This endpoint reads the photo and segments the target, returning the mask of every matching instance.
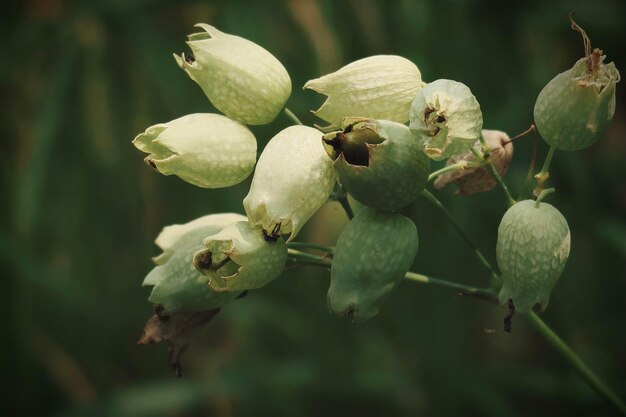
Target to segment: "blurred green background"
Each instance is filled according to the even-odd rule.
[[[485,127],[517,134],[530,126],[535,96],[554,75],[568,68],[584,53],[580,35],[569,29],[568,12],[576,10],[578,22],[624,74],[626,70],[626,2],[615,0],[545,2],[329,0],[254,1],[62,0],[24,0],[3,5],[1,47],[2,135],[0,253],[2,300],[0,359],[0,415],[173,416],[467,415],[472,416],[609,415],[613,413],[519,316],[514,319],[513,334],[489,333],[484,329],[501,329],[504,309],[473,299],[461,298],[447,290],[404,282],[385,302],[379,316],[358,327],[329,315],[326,307],[327,273],[310,267],[288,271],[282,278],[225,308],[193,342],[183,361],[186,376],[177,380],[166,364],[166,346],[136,346],[151,307],[146,300],[149,290],[140,285],[158,251],[152,241],[164,225],[185,222],[207,213],[241,210],[250,181],[222,190],[204,190],[152,171],[129,141],[146,127],[191,113],[215,111],[198,87],[176,66],[171,53],[187,50],[184,41],[196,22],[206,22],[260,44],[277,56],[290,72],[294,88],[288,106],[308,124],[318,121],[309,112],[324,100],[311,91],[300,91],[304,82],[361,57],[382,53],[403,55],[418,64],[426,81],[448,77],[469,85],[483,108]],[[583,152],[555,154],[551,182],[558,190],[550,199],[568,219],[574,239],[570,261],[543,317],[622,397],[626,397],[626,112],[623,82],[618,85],[617,109],[613,123],[603,140]],[[418,224],[421,246],[413,270],[473,285],[486,285],[488,275],[439,212],[422,199],[405,211]],[[497,226],[506,206],[499,190],[465,199],[448,189],[437,193],[493,262]],[[327,203],[307,226],[300,239],[332,244],[346,219],[338,203]],[[531,156],[531,138],[516,141],[516,156],[506,180],[516,193],[521,187]],[[290,121],[283,114],[271,125],[253,128],[261,147]],[[547,149],[540,143],[539,164]]]

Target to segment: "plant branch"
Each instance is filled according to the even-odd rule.
[[[510,207],[516,203],[516,201],[512,196],[506,184],[500,175],[497,171],[490,157],[491,149],[487,142],[482,135],[481,135],[479,140],[483,149],[483,153],[482,155],[476,150],[472,147],[471,149],[478,158],[485,161],[491,174],[496,181],[502,189],[504,191],[508,206]]]
[[[475,254],[479,260],[491,273],[494,286],[495,287],[499,286],[500,278],[496,270],[487,260],[480,251],[473,243],[457,221],[436,196],[435,196],[428,190],[424,189],[422,195],[440,210],[445,215],[452,225],[455,230]]]
[[[303,125],[303,124],[299,119],[289,108],[285,107],[283,110],[287,117],[289,117],[295,124],[299,125]]]
[[[445,173],[461,169],[465,169],[473,167],[479,167],[481,164],[477,162],[472,162],[463,160],[450,165],[448,165],[438,170],[431,173],[428,178],[428,181],[430,181]]]
[[[626,415],[626,406],[618,396],[602,381],[598,377],[582,360],[539,316],[535,313],[531,311],[526,317],[530,323],[570,366],[598,395],[610,404],[623,415]]]
[[[598,395],[622,414],[626,416],[626,406],[622,401],[582,360],[540,317],[532,311],[525,315],[530,323],[539,333],[571,367]],[[455,290],[458,294],[479,298],[493,303],[497,303],[496,295],[493,289],[472,287],[446,280],[427,276],[413,272],[409,272],[404,276],[406,280],[421,284],[432,285]],[[313,255],[292,249],[288,249],[290,258],[294,260],[295,264],[316,266],[328,269],[331,265],[330,259]]]
[[[522,188],[518,197],[518,201],[525,199],[532,180],[535,168],[537,156],[537,148],[538,140],[536,132],[536,128],[533,131],[533,139],[532,144],[531,159],[524,184]]]
[[[556,149],[554,146],[550,146],[544,162],[543,166],[541,170],[535,177],[537,184],[533,192],[536,197],[544,190],[544,183],[548,180],[549,176],[549,168],[554,155]]]

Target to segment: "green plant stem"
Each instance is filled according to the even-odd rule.
[[[622,401],[582,360],[536,313],[531,311],[526,317],[530,323],[548,343],[595,392],[622,414],[626,416],[626,407]],[[409,281],[451,289],[463,295],[476,297],[490,302],[497,303],[497,298],[493,289],[472,287],[442,279],[431,277],[413,272],[408,272],[404,278]],[[289,255],[297,264],[317,266],[328,269],[331,265],[330,259],[309,254],[289,248]]]
[[[492,276],[492,284],[496,289],[499,285],[500,279],[496,270],[487,260],[480,251],[473,243],[453,216],[445,207],[440,200],[429,191],[424,188],[422,195],[440,210],[448,219],[456,231],[475,254],[479,260],[490,272]]]
[[[537,184],[534,190],[534,193],[537,197],[544,189],[544,183],[548,180],[549,176],[549,168],[555,152],[556,148],[552,146],[549,149],[541,171],[535,175],[535,177]]]
[[[535,168],[537,155],[537,144],[538,140],[535,131],[533,131],[532,152],[531,160],[523,186],[518,196],[518,202],[525,199],[532,180]]]
[[[626,415],[626,406],[618,396],[603,382],[598,377],[582,360],[539,316],[535,313],[531,311],[526,317],[530,323],[541,335],[588,385],[602,398],[618,410],[622,415]]]
[[[295,124],[299,125],[303,125],[303,124],[299,119],[289,108],[285,107],[284,110],[283,110],[287,117],[289,117]]]
[[[338,197],[337,200],[339,202],[346,213],[346,214],[350,220],[354,218],[354,213],[348,199],[347,195],[343,195],[345,196]]]
[[[327,246],[319,244],[307,242],[288,242],[287,244],[288,248],[299,249],[310,249],[322,251],[328,253],[334,253],[334,247]]]
[[[480,138],[480,142],[483,149],[483,155],[480,155],[479,152],[472,147],[471,149],[474,154],[481,160],[485,160],[489,170],[491,174],[496,181],[502,189],[504,191],[508,206],[510,207],[516,203],[516,201],[512,196],[506,184],[498,172],[493,163],[490,157],[491,150],[487,142],[481,134]]]
[[[460,169],[465,169],[473,167],[477,167],[481,165],[480,163],[465,161],[459,161],[459,162],[452,164],[431,173],[428,178],[428,182],[443,174],[448,172],[453,171]]]

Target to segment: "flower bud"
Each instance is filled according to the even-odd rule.
[[[344,229],[338,239],[331,268],[331,279],[328,294],[328,304],[330,309],[339,316],[351,318],[353,322],[362,322],[378,314],[379,309],[378,305],[382,298],[392,290],[408,271],[412,264],[418,249],[418,239],[417,230],[413,222],[406,217],[395,213],[362,208]]]
[[[175,175],[187,182],[203,188],[221,188],[236,184],[247,178],[253,170],[256,158],[256,139],[247,127],[222,115],[205,113],[187,115],[169,122],[152,126],[133,140],[133,144],[140,150],[150,155],[144,159],[152,167],[164,175]]]
[[[435,180],[434,185],[436,189],[440,189],[453,182],[458,186],[458,193],[467,196],[477,193],[489,191],[497,185],[496,181],[488,170],[484,167],[469,167],[449,172],[441,175]],[[513,154],[513,144],[510,140],[509,136],[504,132],[493,130],[482,130],[482,135],[490,147],[489,157],[500,176],[504,176],[510,164]],[[447,166],[458,163],[462,161],[471,162],[475,162],[476,158],[473,152],[467,151],[465,154],[451,157],[447,162]],[[474,144],[474,149],[481,150],[480,140]]]
[[[615,111],[615,88],[620,79],[620,74],[613,63],[604,64],[605,57],[600,49],[592,50],[590,41],[586,33],[572,19],[572,28],[582,34],[585,46],[585,57],[578,60],[572,68],[556,76],[540,92],[534,107],[534,118],[537,129],[546,142],[557,149],[568,151],[579,150],[589,147],[598,140],[609,125]]]
[[[440,79],[426,85],[418,93],[411,106],[409,127],[424,143],[424,151],[429,158],[437,161],[445,159],[455,155],[462,154],[469,150],[480,137],[483,121],[479,104],[469,88],[460,82],[450,80]]]
[[[359,117],[389,120],[404,123],[409,120],[409,110],[416,93],[424,86],[419,69],[410,61],[400,56],[386,55],[380,55],[361,59],[347,65],[335,72],[307,82],[304,87],[328,96],[321,108],[314,112],[319,117],[325,120],[334,126],[339,126],[344,117]]]
[[[324,135],[323,142],[329,156],[334,160],[333,164],[345,189],[358,201],[370,207],[382,210],[395,211],[409,204],[418,197],[428,180],[429,160],[423,153],[421,144],[412,134],[408,127],[400,123],[388,121],[357,118],[346,118],[342,123],[342,130]]]
[[[511,299],[516,310],[522,313],[527,313],[538,303],[542,311],[547,307],[552,289],[564,269],[570,250],[570,231],[566,220],[560,212],[550,204],[526,200],[517,203],[507,210],[499,226],[496,250],[498,266],[502,273],[502,287],[498,296],[501,304],[505,305]]]
[[[243,204],[251,224],[262,228],[269,237],[289,236],[288,240],[294,239],[301,228],[316,211],[329,197],[336,182],[336,174],[320,140],[322,133],[315,129],[304,126],[291,126],[280,132],[270,140],[260,156],[248,195],[244,199]]]
[[[291,93],[291,80],[284,66],[268,51],[247,39],[221,32],[214,27],[206,24],[196,24],[205,31],[190,35],[187,43],[192,51],[192,55],[174,55],[177,63],[202,89],[213,105],[229,117],[250,125],[260,125],[269,123],[274,120],[283,107]]]
[[[576,62],[572,68],[556,76],[543,88],[538,97],[534,109],[534,118],[537,129],[546,142],[557,149],[569,151],[585,149],[597,141],[609,125],[615,111],[615,87],[621,76],[613,63],[603,64],[605,57],[597,48],[589,58],[582,58]]]
[[[240,293],[218,293],[210,289],[208,283],[209,279],[198,272],[194,267],[192,260],[194,254],[203,247],[202,241],[206,236],[216,233],[225,227],[235,222],[245,220],[245,216],[232,213],[207,215],[182,225],[166,226],[158,236],[155,242],[163,251],[160,255],[154,258],[156,265],[145,278],[142,286],[154,286],[148,300],[155,304],[162,304],[168,312],[187,312],[204,311],[219,308],[238,296]]]
[[[287,257],[287,248],[284,240],[280,238],[274,241],[267,239],[262,230],[251,226],[247,221],[240,221],[226,227],[218,233],[208,237],[204,241],[205,249],[198,252],[194,255],[193,264],[201,273],[209,277],[209,285],[214,291],[223,292],[243,291],[262,287],[279,276],[283,270]]]

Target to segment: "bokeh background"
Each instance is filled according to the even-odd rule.
[[[198,87],[176,66],[171,53],[185,51],[185,37],[199,21],[258,42],[278,57],[290,72],[294,88],[288,106],[308,124],[319,121],[309,112],[323,102],[322,97],[300,88],[306,81],[370,54],[399,54],[417,63],[426,81],[447,77],[468,84],[482,105],[486,127],[517,134],[530,126],[536,94],[554,75],[568,68],[584,53],[580,35],[569,29],[568,12],[576,10],[579,22],[622,72],[626,71],[626,3],[618,0],[501,2],[475,1],[293,0],[289,1],[23,0],[2,5],[0,70],[2,145],[0,212],[1,315],[0,320],[0,415],[115,416],[288,416],[353,415],[584,416],[613,414],[520,316],[514,319],[513,334],[485,332],[500,329],[505,310],[475,299],[461,298],[447,290],[404,282],[385,302],[379,316],[360,326],[329,316],[326,306],[327,272],[309,267],[286,272],[282,278],[225,308],[194,341],[183,360],[186,376],[177,380],[166,364],[166,347],[135,345],[151,309],[141,283],[158,251],[153,241],[162,227],[214,212],[239,211],[250,181],[222,190],[204,190],[152,171],[129,141],[146,127],[191,113],[215,111]],[[568,218],[574,239],[570,261],[543,317],[622,397],[626,397],[626,139],[624,82],[618,85],[617,110],[611,129],[599,143],[582,152],[555,154],[551,182],[558,190],[550,199]],[[404,211],[416,221],[422,243],[413,270],[474,285],[486,285],[488,275],[439,212],[422,200]],[[466,199],[447,189],[437,193],[492,262],[498,223],[506,207],[500,189]],[[327,203],[307,226],[300,238],[331,245],[347,219],[337,203]],[[506,181],[518,193],[531,158],[531,138],[516,141],[516,155]],[[261,147],[290,121],[283,114],[271,125],[253,128]],[[538,164],[542,162],[547,147],[540,143]]]

